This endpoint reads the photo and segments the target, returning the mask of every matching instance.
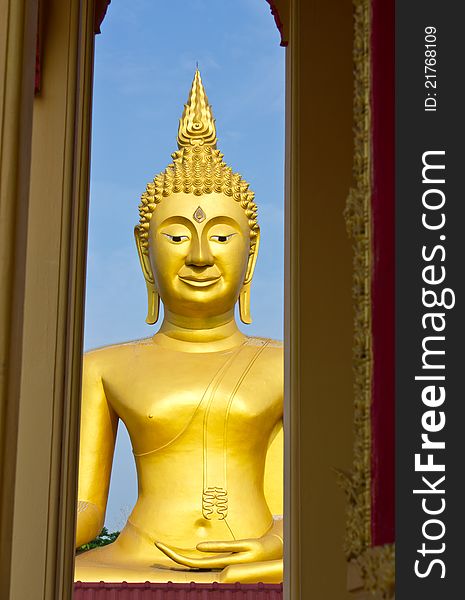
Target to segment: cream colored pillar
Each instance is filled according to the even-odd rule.
[[[1,464],[9,466],[9,477],[2,473],[2,489],[8,497],[2,504],[2,524],[5,528],[1,549],[8,562],[2,563],[3,573],[0,583],[2,599],[54,600],[71,598],[73,565],[74,523],[82,332],[82,317],[89,167],[89,147],[93,46],[93,2],[85,0],[51,0],[42,4],[42,93],[34,99],[30,167],[29,201],[19,198],[26,208],[16,219],[19,225],[18,250],[12,259],[14,274],[20,280],[17,295],[10,282],[5,291],[9,305],[19,324],[13,323],[9,343],[21,349],[4,365],[8,404],[5,413],[2,441],[7,440]],[[15,151],[18,158],[17,173],[22,177],[5,192],[7,201],[15,203],[20,188],[26,197],[28,154],[23,139],[2,146],[3,153]],[[23,35],[25,47],[33,48],[32,68],[16,65],[17,77],[28,77],[29,85],[33,80],[36,38],[30,28]],[[23,2],[9,2],[10,16]],[[15,34],[15,27],[7,22],[8,39]],[[18,92],[14,101],[20,106],[24,103]],[[32,100],[32,90],[29,86],[29,104]],[[5,310],[1,320],[9,321]],[[20,162],[26,165],[21,173]],[[2,154],[2,184],[4,159]]]
[[[287,398],[285,439],[286,453],[285,539],[286,543],[285,582],[286,600],[347,599],[347,565],[343,550],[346,522],[346,500],[338,486],[334,468],[350,470],[352,466],[353,392],[352,356],[352,266],[353,254],[343,215],[352,181],[353,147],[353,83],[352,78],[353,10],[351,0],[291,0],[290,23],[287,70],[287,251],[287,274],[286,330],[288,343],[286,363]]]
[[[18,422],[18,398],[20,382],[22,350],[22,302],[24,291],[25,247],[27,224],[30,157],[34,82],[37,14],[37,1],[15,0],[0,0],[0,596],[6,599],[10,584],[11,542],[13,514],[16,450],[16,437]]]

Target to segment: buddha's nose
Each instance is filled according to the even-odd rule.
[[[197,238],[193,238],[190,245],[189,252],[186,258],[186,264],[199,267],[212,266],[214,262],[213,258],[208,241],[209,240],[200,240]]]

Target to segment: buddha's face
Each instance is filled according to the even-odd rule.
[[[154,284],[166,308],[171,312],[185,316],[211,317],[223,314],[233,309],[245,281],[251,278],[255,257],[250,255],[250,230],[247,216],[237,201],[221,193],[212,193],[201,196],[191,194],[177,193],[164,198],[154,211],[150,224],[149,235],[149,268],[153,274]]]

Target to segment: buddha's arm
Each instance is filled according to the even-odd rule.
[[[266,461],[264,484],[264,490],[267,503],[271,512],[275,517],[283,515],[283,494],[284,472],[284,445],[283,424],[281,419],[273,433],[272,440],[268,449]]]
[[[100,532],[103,526],[107,500],[118,421],[117,415],[109,405],[106,398],[100,371],[95,357],[91,354],[84,357],[82,392],[79,469],[78,494],[78,506],[76,540],[76,548],[94,539]]]

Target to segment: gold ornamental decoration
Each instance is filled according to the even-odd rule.
[[[358,567],[364,583],[364,589],[369,592],[376,594],[384,600],[390,600],[394,598],[395,588],[395,549],[393,544],[373,547],[366,550],[354,561]]]
[[[354,0],[354,40],[353,53],[354,75],[354,139],[353,186],[349,193],[344,214],[348,233],[353,242],[354,257],[353,262],[354,337],[353,356],[354,382],[354,451],[353,468],[350,473],[338,472],[339,480],[346,493],[348,501],[345,548],[346,558],[357,566],[363,579],[365,590],[381,594],[382,598],[390,598],[394,592],[395,568],[394,545],[371,547],[371,415],[373,358],[372,353],[371,290],[372,252],[371,209],[371,113],[370,109],[371,75],[370,39],[371,31],[371,5],[369,0]]]
[[[372,360],[371,333],[371,197],[370,114],[370,5],[368,0],[354,0],[354,158],[353,171],[354,185],[349,194],[345,211],[347,231],[353,242],[354,257],[353,268],[354,333],[353,359],[354,377],[354,426],[355,434],[353,471],[349,474],[340,474],[348,499],[348,513],[345,552],[348,560],[358,556],[371,545],[371,422],[370,418],[371,404]]]

